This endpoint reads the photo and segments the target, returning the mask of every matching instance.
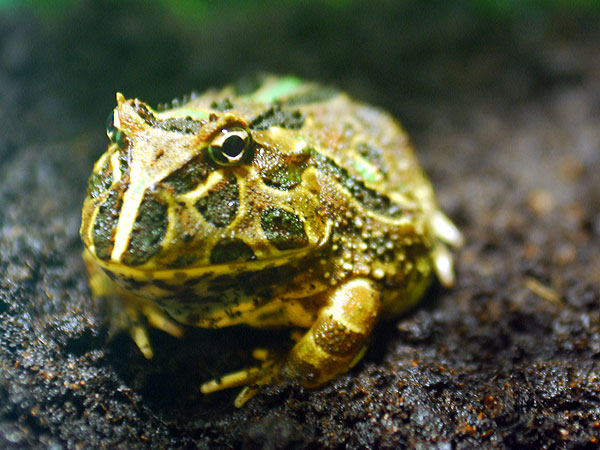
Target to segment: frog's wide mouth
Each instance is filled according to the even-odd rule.
[[[124,277],[150,281],[155,280],[166,280],[179,279],[183,281],[188,279],[205,278],[214,278],[225,275],[234,276],[248,272],[257,272],[287,265],[304,258],[314,250],[310,248],[289,250],[279,255],[268,258],[259,259],[247,261],[234,261],[225,263],[191,267],[169,268],[162,269],[154,267],[139,267],[127,266],[120,262],[96,260],[102,269],[108,272]]]

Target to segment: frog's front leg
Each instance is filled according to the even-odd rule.
[[[127,331],[130,335],[144,356],[149,360],[154,356],[149,339],[146,323],[154,327],[162,330],[175,337],[182,337],[183,329],[176,323],[157,305],[151,301],[132,294],[120,287],[106,275],[94,260],[88,251],[84,251],[83,257],[89,279],[90,288],[95,299],[101,299],[106,302],[110,322],[109,339],[121,331]]]
[[[317,319],[311,327],[295,345],[286,357],[280,362],[269,360],[265,361],[260,368],[251,368],[227,375],[220,379],[207,382],[201,388],[203,393],[209,393],[228,388],[245,385],[249,385],[236,398],[235,404],[238,408],[257,393],[260,386],[283,380],[297,380],[306,387],[316,387],[323,384],[337,375],[346,371],[359,361],[364,353],[366,342],[377,320],[380,308],[380,291],[372,280],[361,278],[355,278],[339,285],[326,293],[327,297]]]

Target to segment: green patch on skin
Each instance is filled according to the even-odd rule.
[[[333,160],[321,154],[314,149],[311,149],[312,160],[315,167],[322,172],[336,179],[343,187],[347,189],[356,200],[367,209],[382,215],[394,218],[398,218],[404,215],[404,211],[387,196],[365,186],[363,181],[350,175],[345,168],[341,167]]]
[[[239,194],[237,182],[235,177],[232,173],[228,178],[218,183],[215,187],[210,190],[206,196],[200,198],[194,205],[207,221],[216,227],[221,228],[226,227],[235,219],[239,205]]]
[[[305,231],[303,222],[295,215],[282,209],[273,207],[265,210],[261,216],[261,225],[269,242],[280,250],[287,250],[301,248],[308,245],[308,239]]]
[[[211,165],[206,162],[205,152],[203,152],[196,156],[181,167],[162,180],[162,183],[172,188],[176,194],[182,194],[194,189],[201,183],[205,181],[210,173],[213,169]]]
[[[185,108],[180,108],[176,109],[172,109],[168,111],[169,117],[174,118],[172,117],[179,118],[186,118],[194,120],[200,120],[204,119],[205,120],[209,119],[210,113],[209,111],[204,111],[195,109]]]
[[[388,168],[386,165],[383,155],[383,151],[379,148],[370,144],[366,143],[361,143],[357,145],[356,149],[358,153],[374,166],[375,166],[384,178],[387,178],[388,172]]]
[[[226,111],[233,109],[233,105],[228,97],[224,99],[219,101],[213,101],[210,106],[212,109],[223,112]]]
[[[339,94],[339,90],[331,87],[321,86],[308,90],[308,91],[291,97],[284,101],[283,103],[288,106],[293,106],[324,102],[330,99]]]
[[[269,170],[260,173],[266,185],[282,190],[288,190],[301,183],[302,172],[308,167],[308,163],[305,161],[297,165],[285,165]]]
[[[375,183],[380,180],[381,175],[377,169],[365,160],[361,158],[357,158],[351,162],[352,165],[362,178],[366,181],[371,183]]]
[[[242,241],[238,239],[233,239],[225,241],[219,243],[212,249],[210,257],[210,264],[221,264],[233,262],[239,262],[250,261],[256,259],[254,253],[250,247]]]
[[[127,265],[134,266],[143,264],[160,251],[162,241],[166,232],[168,224],[168,205],[163,201],[157,198],[155,194],[147,192],[144,196],[138,211],[138,214],[132,229],[128,246],[123,256],[122,262]]]
[[[299,110],[284,110],[278,105],[268,109],[251,121],[250,128],[254,130],[266,130],[275,126],[290,129],[300,129],[304,123],[304,117]]]
[[[302,80],[296,77],[284,77],[279,79],[277,83],[271,86],[268,90],[261,92],[257,95],[253,96],[252,100],[256,102],[267,103],[272,103],[284,98],[292,94],[303,84]]]
[[[92,238],[94,245],[96,255],[99,259],[104,260],[110,259],[114,244],[114,239],[122,201],[122,194],[123,190],[112,190],[109,194],[104,202],[99,208],[94,224],[92,234]]]
[[[96,198],[102,193],[106,191],[112,185],[113,181],[113,177],[112,172],[110,168],[110,158],[106,158],[105,162],[100,171],[101,172],[93,172],[88,181],[87,192],[88,196],[92,198]]]

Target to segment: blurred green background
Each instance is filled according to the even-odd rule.
[[[600,0],[467,0],[464,1],[484,14],[497,15],[506,15],[510,16],[534,13],[550,10],[576,8],[580,9],[591,8],[599,8]],[[154,0],[154,3],[163,5],[167,9],[190,20],[202,20],[209,11],[220,10],[225,2],[218,2],[206,0]],[[66,10],[84,2],[84,0],[0,0],[0,8],[8,9],[22,7],[32,8],[41,14],[46,15],[58,14]],[[230,0],[226,4],[240,8],[267,8],[271,5],[280,5],[283,0]],[[315,3],[325,3],[342,8],[351,7],[359,0],[323,0]],[[304,0],[284,0],[283,3],[308,3]],[[113,4],[124,4],[129,2],[121,0],[112,0]],[[401,1],[397,3],[410,3]],[[422,2],[426,8],[426,2]]]
[[[117,90],[155,105],[190,92],[226,84],[259,71],[294,75],[337,85],[355,97],[387,108],[411,129],[429,121],[428,110],[450,100],[467,102],[471,96],[492,95],[510,100],[524,97],[545,82],[571,76],[560,62],[549,73],[546,54],[538,52],[540,48],[551,48],[561,36],[585,32],[598,27],[600,0],[429,0],[380,0],[376,2],[353,0],[308,1],[304,0],[206,1],[72,0],[0,0],[0,31],[11,39],[4,40],[4,71],[21,77],[31,88],[22,93],[25,102],[49,91],[75,115],[67,133],[97,126],[114,105],[114,95]],[[502,79],[495,79],[501,68],[505,68]]]

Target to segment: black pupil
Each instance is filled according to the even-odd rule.
[[[232,135],[226,139],[223,143],[222,148],[222,152],[226,155],[233,158],[239,156],[243,151],[245,146],[245,142],[240,136],[236,135]]]

